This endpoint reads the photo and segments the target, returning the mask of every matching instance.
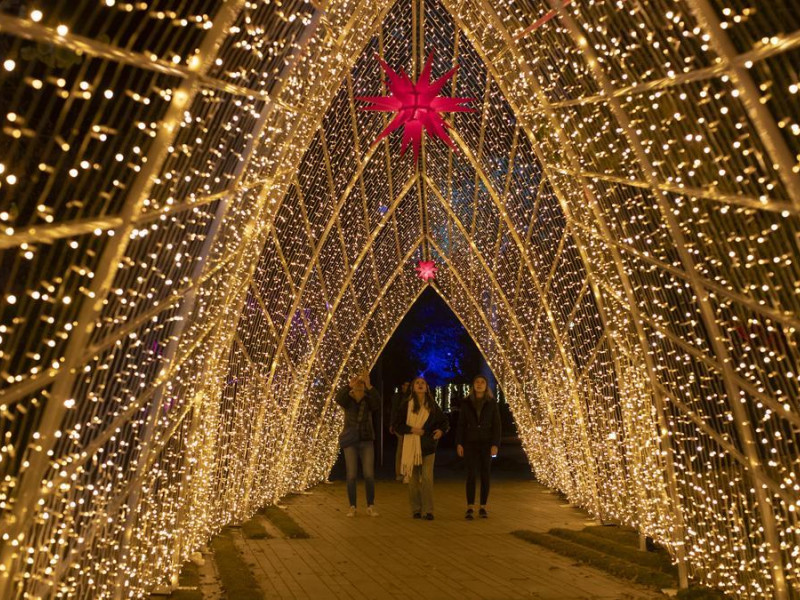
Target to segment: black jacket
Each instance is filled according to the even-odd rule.
[[[391,409],[389,422],[393,432],[398,433],[394,429],[394,424],[399,408],[403,401],[405,397],[401,389],[393,395],[391,401]]]
[[[435,452],[439,441],[433,438],[434,431],[438,429],[445,433],[449,430],[449,422],[439,406],[434,403],[429,415],[423,427],[425,432],[420,441],[422,454],[424,456],[429,455]],[[409,434],[411,429],[406,422],[408,411],[408,404],[413,401],[410,396],[401,401],[394,415],[393,426],[394,431],[402,435]]]
[[[350,389],[349,385],[343,385],[336,394],[335,401],[344,409],[345,419],[343,431],[350,429],[356,429],[360,432],[358,437],[360,441],[370,441],[375,439],[375,435],[372,420],[372,412],[380,409],[381,400],[380,395],[375,387],[365,391],[365,395],[361,402],[357,402],[350,394]],[[361,403],[364,403],[364,409],[361,411]]]
[[[480,416],[478,415],[474,404],[470,396],[461,402],[458,422],[456,430],[455,441],[458,446],[467,443],[484,443],[499,447],[501,435],[501,425],[498,400],[492,398],[486,400],[482,408]]]

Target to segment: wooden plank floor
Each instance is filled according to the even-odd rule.
[[[252,563],[268,598],[439,599],[644,599],[664,597],[654,591],[616,578],[511,536],[509,532],[517,528],[544,532],[553,527],[580,529],[590,523],[588,514],[564,504],[560,498],[534,481],[494,480],[489,505],[490,519],[464,520],[463,481],[448,478],[435,483],[436,520],[430,522],[410,519],[406,486],[396,481],[377,481],[376,505],[381,515],[373,519],[365,515],[361,506],[357,518],[345,518],[347,506],[344,482],[318,485],[307,495],[294,496],[283,506],[312,537],[306,540],[269,539],[265,540],[242,540],[247,562]],[[359,481],[359,504],[364,502],[363,481]]]

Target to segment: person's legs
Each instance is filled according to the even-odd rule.
[[[356,485],[358,461],[358,446],[351,446],[343,449],[345,459],[346,469],[347,495],[348,493],[349,506],[355,507],[357,502],[356,491]]]
[[[366,487],[367,504],[368,508],[374,504],[375,490],[374,455],[374,445],[373,441],[364,441],[359,443],[359,450],[364,478]]]
[[[473,507],[475,500],[476,474],[478,466],[479,454],[477,447],[473,444],[464,444],[464,457],[467,471],[466,488],[466,498],[468,507]]]
[[[409,502],[412,515],[422,513],[421,480],[421,466],[414,465],[408,484]]]
[[[421,509],[424,514],[433,514],[434,509],[433,496],[433,475],[435,458],[435,454],[432,453],[423,457],[423,463],[420,468],[421,490]]]
[[[482,445],[480,448],[480,453],[479,457],[480,463],[480,479],[481,483],[480,498],[480,504],[484,509],[488,500],[490,486],[491,456],[491,445]]]
[[[403,476],[401,472],[402,454],[404,436],[399,434],[395,434],[397,439],[397,447],[395,459],[395,476],[397,480],[402,480]]]

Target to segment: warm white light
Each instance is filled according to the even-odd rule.
[[[71,30],[27,3],[3,66],[18,76],[0,118],[7,141],[1,148],[2,227],[8,251],[0,320],[0,375],[13,400],[0,403],[0,419],[13,425],[0,444],[0,465],[14,465],[0,487],[0,504],[14,533],[19,489],[28,488],[30,527],[4,540],[15,555],[0,566],[19,597],[105,597],[122,581],[121,597],[144,597],[155,584],[169,581],[180,558],[203,545],[223,522],[239,522],[260,505],[322,480],[334,459],[339,415],[329,401],[330,388],[373,359],[423,283],[413,273],[422,261],[439,267],[432,282],[467,325],[496,374],[537,479],[598,516],[637,527],[675,552],[687,551],[692,573],[733,597],[774,598],[780,570],[791,587],[800,579],[796,555],[797,433],[798,196],[796,47],[770,3],[645,2],[647,15],[624,2],[456,2],[413,4],[327,2],[320,30],[301,30],[315,11],[310,3],[243,2],[214,29],[212,11],[105,0],[81,8],[86,24]],[[426,144],[418,172],[396,154],[402,133],[372,148],[370,135],[385,126],[350,96],[383,94],[373,52],[418,76],[421,49],[432,45],[441,64],[460,64],[450,96],[475,96],[480,112],[450,119],[458,150]],[[156,35],[126,43],[126,22]],[[462,391],[436,392],[443,403]],[[380,28],[373,18],[389,10]]]

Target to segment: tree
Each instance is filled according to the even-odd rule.
[[[476,346],[458,319],[433,289],[428,287],[409,311],[392,337],[384,352],[387,381],[395,387],[405,380],[422,375],[432,387],[455,382],[462,382],[480,369],[481,357]]]

